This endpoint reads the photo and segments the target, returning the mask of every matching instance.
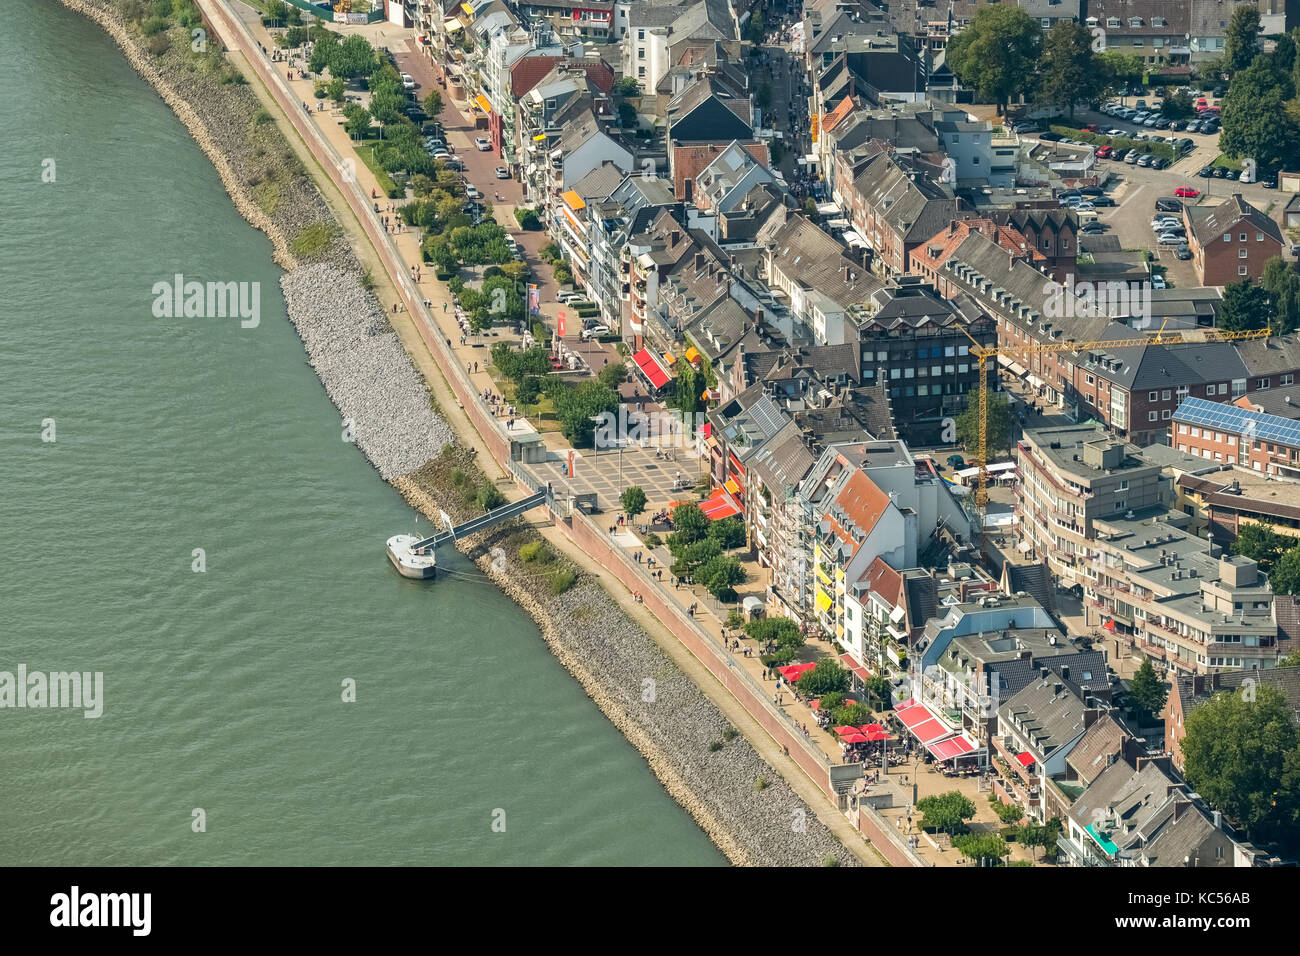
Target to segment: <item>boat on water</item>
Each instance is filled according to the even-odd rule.
[[[433,579],[436,574],[436,559],[434,550],[431,546],[419,549],[412,547],[422,540],[416,536],[407,534],[400,534],[389,538],[386,544],[386,549],[390,560],[399,573],[404,577],[421,580]]]

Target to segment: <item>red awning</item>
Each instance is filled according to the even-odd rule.
[[[719,489],[703,501],[699,503],[699,507],[710,520],[715,520],[739,514],[739,510],[726,495],[725,489]]]
[[[833,728],[834,732],[842,736],[846,736],[860,733],[859,732],[858,728],[851,726],[840,726]]]
[[[1027,767],[1034,763],[1035,759],[1032,754],[1027,751],[1017,755],[1017,759],[1021,764],[1022,766]]]
[[[806,672],[812,670],[816,665],[812,663],[802,663],[804,664],[789,665],[777,669],[781,676],[791,683],[795,682]]]
[[[1115,631],[1115,624],[1113,620],[1109,620],[1105,622],[1102,625],[1104,629]]]
[[[863,734],[869,734],[881,732],[886,732],[884,727],[878,723],[871,723],[863,725],[860,729]]]
[[[852,672],[856,676],[864,681],[868,679],[872,674],[849,653],[840,654],[840,659]]]
[[[974,743],[963,734],[930,746],[927,748],[933,756],[941,762],[972,753],[977,749]]]
[[[925,706],[909,699],[911,706],[896,708],[895,715],[923,745],[929,745],[954,733]]]
[[[705,422],[702,427],[701,430],[703,437],[707,438],[711,437],[711,423]]]
[[[658,360],[646,349],[642,349],[634,355],[634,361],[643,374],[653,387],[661,388],[669,382],[669,377]]]
[[[872,742],[885,741],[893,739],[891,735],[882,730],[880,731],[874,731],[866,734],[868,741]]]
[[[846,736],[843,738],[845,743],[859,743],[868,742],[868,738],[860,733],[855,733]]]

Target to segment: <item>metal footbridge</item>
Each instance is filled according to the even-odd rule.
[[[450,543],[460,538],[487,530],[502,522],[548,502],[548,490],[544,489],[521,500],[509,503],[459,525],[443,531],[410,545],[411,550],[416,553]]]

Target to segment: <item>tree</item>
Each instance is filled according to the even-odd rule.
[[[1280,594],[1293,594],[1300,593],[1300,546],[1286,552],[1278,562],[1273,571],[1269,576],[1269,580],[1274,592]]]
[[[1148,658],[1143,660],[1130,684],[1130,694],[1134,702],[1151,715],[1155,716],[1160,714],[1166,701],[1168,693],[1163,681],[1156,675],[1151,660]]]
[[[963,856],[981,863],[985,860],[999,861],[1007,855],[1008,851],[1006,840],[998,833],[986,833],[984,834],[963,834],[953,838],[952,844]]]
[[[1271,526],[1251,523],[1242,525],[1239,529],[1237,537],[1231,547],[1233,553],[1255,560],[1264,574],[1269,574],[1285,552],[1293,546],[1294,540],[1275,531]]]
[[[1006,399],[1001,393],[990,391],[987,398],[986,448],[990,455],[997,449],[1006,447],[1010,438],[1011,412]],[[966,407],[954,422],[957,438],[969,454],[977,452],[979,446],[978,415],[979,391],[973,389],[967,393]]]
[[[1018,7],[999,5],[979,8],[969,25],[950,41],[947,47],[947,62],[961,82],[974,88],[982,100],[995,102],[999,114],[1004,113],[1010,98],[1028,90],[1042,46],[1042,31],[1039,23]]]
[[[1275,68],[1268,56],[1260,55],[1248,68],[1236,75],[1222,102],[1222,130],[1219,143],[1221,149],[1232,156],[1254,159],[1259,166],[1289,165],[1300,150],[1300,129],[1293,112],[1286,107],[1290,94],[1290,79]]]
[[[804,636],[797,623],[791,619],[783,617],[772,617],[749,621],[744,627],[745,633],[751,638],[762,645],[797,648],[803,646],[805,641]]]
[[[358,103],[347,103],[343,106],[344,124],[345,130],[352,139],[363,139],[371,133],[371,117],[369,112]]]
[[[695,577],[698,582],[704,585],[708,591],[721,600],[734,599],[734,587],[747,580],[747,574],[737,559],[731,556],[720,554],[699,567]]]
[[[891,704],[892,689],[888,680],[880,675],[872,675],[864,681],[867,698],[881,702],[887,708]]]
[[[1076,105],[1089,103],[1101,98],[1107,84],[1107,75],[1092,48],[1092,37],[1088,28],[1080,23],[1062,20],[1052,27],[1043,44],[1042,55],[1038,65],[1039,83],[1035,98],[1039,102],[1063,108],[1073,117]]]
[[[434,90],[427,93],[423,99],[422,104],[424,111],[430,118],[435,118],[441,113],[443,104],[441,91]]]
[[[342,103],[345,97],[346,85],[343,79],[335,77],[327,84],[327,96],[336,103]]]
[[[1249,831],[1267,832],[1278,813],[1271,796],[1282,786],[1286,755],[1297,748],[1298,738],[1285,697],[1272,685],[1251,683],[1240,692],[1222,691],[1184,717],[1185,737],[1181,744],[1187,781],[1203,798]]]
[[[647,496],[641,487],[633,485],[628,487],[620,496],[620,502],[625,513],[631,518],[635,518],[645,510],[647,503]]]
[[[965,821],[974,817],[976,810],[975,804],[959,791],[950,791],[923,798],[916,803],[916,810],[922,814],[921,829],[941,831],[950,833],[965,830]]]
[[[1237,282],[1228,284],[1224,288],[1218,320],[1218,328],[1228,331],[1240,331],[1263,328],[1271,322],[1273,317],[1268,294],[1262,287],[1255,284],[1247,278]]]
[[[379,62],[374,49],[366,39],[359,34],[351,34],[333,49],[329,62],[330,76],[352,79],[371,75]]]
[[[534,375],[529,375],[521,382],[516,391],[516,400],[523,407],[536,405],[542,392],[542,379]]]
[[[671,569],[672,574],[680,578],[691,576],[700,579],[699,574],[701,567],[716,558],[722,556],[722,550],[718,542],[705,538],[680,547],[673,552],[674,541],[670,535],[669,548],[675,559]]]
[[[1175,92],[1166,97],[1161,106],[1161,113],[1165,116],[1172,119],[1181,119],[1192,115],[1195,111],[1194,102],[1189,92],[1184,90]]]
[[[1031,848],[1037,847],[1046,848],[1055,845],[1062,831],[1061,819],[1053,817],[1044,824],[1032,819],[1017,830],[1017,839],[1024,845]]]
[[[638,81],[635,77],[625,76],[618,81],[614,86],[613,91],[617,96],[626,97],[633,97],[639,95],[640,91],[640,86]]]
[[[1300,327],[1300,273],[1294,265],[1280,257],[1275,257],[1266,262],[1260,284],[1269,294],[1274,314],[1272,325],[1275,334],[1286,335]]]
[[[1117,93],[1121,90],[1125,90],[1140,83],[1144,72],[1143,62],[1138,56],[1123,53],[1115,49],[1109,49],[1099,54],[1100,67],[1105,73],[1108,89]]]
[[[709,521],[698,505],[689,502],[678,505],[673,511],[673,516],[674,535],[680,535],[685,536],[687,543],[700,539],[706,534]]]
[[[707,532],[708,536],[717,541],[725,551],[745,545],[746,535],[744,520],[737,516],[731,516],[719,520],[713,521]]]
[[[798,690],[805,695],[816,698],[831,692],[844,692],[849,689],[851,677],[850,672],[836,661],[828,658],[817,662],[813,669],[805,672],[796,683]]]
[[[1225,72],[1233,75],[1248,68],[1254,60],[1258,51],[1258,38],[1261,22],[1258,6],[1242,4],[1234,9],[1226,29],[1223,58]]]
[[[1276,666],[1281,667],[1289,667],[1300,666],[1300,648],[1298,648],[1279,660]]]

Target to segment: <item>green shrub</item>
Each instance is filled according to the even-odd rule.
[[[327,248],[335,233],[335,228],[327,223],[314,223],[304,229],[291,243],[291,250],[297,255],[306,258],[311,258],[321,255]]]
[[[722,750],[724,745],[722,740],[715,740],[710,743],[708,748],[710,752],[716,752]]]
[[[544,540],[537,540],[521,546],[519,550],[520,558],[526,562],[536,561],[542,564],[547,564],[554,560],[554,552]]]
[[[558,595],[563,593],[569,589],[576,581],[576,574],[572,570],[564,569],[556,572],[551,579],[551,591],[553,595]]]
[[[148,38],[146,42],[146,48],[153,56],[160,57],[167,53],[171,46],[171,38],[165,33],[159,33]]]
[[[506,499],[499,489],[489,480],[485,479],[479,487],[476,496],[476,502],[483,511],[489,511],[505,503]]]

